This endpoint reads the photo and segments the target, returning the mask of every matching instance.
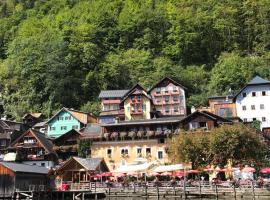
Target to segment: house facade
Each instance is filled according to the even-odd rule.
[[[75,110],[73,109],[63,108],[58,112],[47,122],[48,126],[48,128],[47,133],[49,137],[54,138],[58,137],[73,129],[78,130],[82,128],[88,124],[89,123],[96,123],[96,121],[97,121],[95,117],[89,113],[87,113]]]
[[[54,166],[57,162],[57,156],[53,149],[53,145],[51,141],[42,133],[30,129],[23,133],[23,134],[10,144],[9,148],[9,152],[15,152],[17,156],[16,157],[16,161],[19,161],[25,164],[27,164],[39,166],[49,168],[54,167]]]
[[[153,100],[153,103],[155,107],[156,111],[160,112],[161,114],[166,116],[169,115],[176,115],[185,116],[186,114],[186,104],[185,87],[184,87],[175,81],[171,79],[166,77],[159,82],[148,91],[148,92],[151,96]]]
[[[265,128],[270,127],[270,103],[269,105],[270,99],[270,81],[264,79],[258,76],[256,76],[240,91],[236,94],[234,99],[235,101],[238,118],[239,116],[243,121],[244,122],[251,122],[257,120],[261,122],[261,129]]]

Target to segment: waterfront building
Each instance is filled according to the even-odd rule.
[[[261,128],[263,129],[270,127],[270,81],[264,79],[258,76],[256,76],[244,87],[235,95],[234,100],[236,104],[236,108],[238,117],[240,117],[243,121],[245,123],[251,122],[257,120],[261,122]]]
[[[57,162],[57,156],[53,149],[53,145],[52,143],[44,134],[34,130],[30,129],[29,129],[21,135],[15,140],[11,143],[8,149],[9,152],[14,152],[16,153],[16,157],[14,161],[19,161],[25,163],[23,164],[35,165],[49,168],[54,167]]]
[[[173,80],[167,77],[166,77],[153,86],[148,92],[151,96],[153,100],[153,103],[157,112],[159,112],[164,116],[174,116],[178,115],[181,116],[186,116],[186,99],[185,92],[186,88],[180,84]]]
[[[53,117],[49,119],[47,123],[48,125],[48,129],[47,133],[49,137],[54,138],[58,137],[69,131],[73,129],[78,130],[84,127],[89,123],[96,123],[97,121],[96,117],[89,113],[84,112],[75,110],[74,109],[62,108],[61,110],[56,113]]]

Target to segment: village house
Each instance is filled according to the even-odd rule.
[[[101,108],[102,110],[99,116],[99,123],[115,123],[116,120],[123,120],[125,119],[124,110],[122,109],[120,109],[120,105],[121,101],[124,96],[129,90],[104,90],[100,92],[99,97],[101,101]]]
[[[86,183],[89,187],[89,181],[92,180],[93,182],[93,176],[100,173],[104,172],[108,172],[109,170],[103,158],[88,158],[70,157],[61,167],[56,170],[56,180],[61,180],[57,182],[62,182],[69,183],[67,184],[71,185],[74,183],[82,183],[80,184]]]
[[[243,120],[244,123],[251,122],[257,120],[261,122],[261,129],[265,129],[270,127],[270,103],[269,105],[270,99],[270,81],[264,79],[258,76],[256,76],[244,87],[235,95],[234,100],[236,105],[237,115],[239,117]]]
[[[5,153],[7,148],[10,144],[13,141],[22,133],[26,130],[27,130],[27,125],[26,127],[23,123],[11,121],[9,120],[0,120],[0,154],[4,154]]]
[[[185,92],[186,88],[180,84],[173,80],[167,77],[166,77],[159,82],[151,88],[148,92],[151,96],[153,100],[154,108],[155,106],[156,111],[160,112],[163,116],[177,116],[175,115],[181,116],[185,116],[186,114],[186,99]]]
[[[53,117],[48,120],[47,125],[48,123],[48,128],[47,135],[51,138],[56,138],[73,129],[78,130],[84,127],[89,123],[96,123],[97,121],[96,117],[89,113],[84,112],[75,110],[74,109],[62,108],[61,110],[56,113]]]
[[[9,196],[13,196],[14,192],[18,190],[23,191],[29,191],[32,187],[32,189],[35,188],[37,190],[45,190],[49,184],[48,183],[48,176],[49,169],[48,169],[44,167],[34,166],[23,164],[12,162],[0,162],[0,196],[5,197]]]
[[[43,121],[44,119],[44,115],[41,113],[28,113],[24,115],[23,118],[23,123],[27,125],[29,126],[27,127],[32,127],[36,124]]]
[[[51,141],[42,133],[36,131],[32,129],[29,129],[21,135],[15,140],[11,143],[8,149],[9,152],[13,152],[16,153],[16,157],[11,161],[19,161],[25,164],[34,165],[40,166],[48,168],[54,167],[57,162],[57,156],[53,149],[53,145]]]

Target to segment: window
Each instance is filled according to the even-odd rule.
[[[230,108],[220,108],[218,112],[219,114],[219,116],[226,117],[232,117],[233,113],[232,109]],[[245,108],[246,110],[246,107]]]
[[[65,126],[61,126],[61,130],[67,130],[67,127]]]
[[[255,110],[255,105],[251,105],[251,110]]]
[[[263,110],[264,108],[264,104],[260,104],[260,109]]]
[[[129,113],[130,111],[130,107],[128,105],[127,109]]]
[[[135,100],[135,97],[133,96],[130,97],[132,102],[133,101]]]
[[[45,167],[45,163],[41,163],[41,166],[44,167]]]
[[[121,149],[121,155],[128,155],[128,149],[124,148],[125,149]]]
[[[121,160],[121,165],[125,165],[126,163],[126,161],[125,160]]]
[[[104,111],[108,111],[109,109],[109,105],[104,105],[103,108]]]
[[[262,122],[265,122],[266,121],[266,117],[262,117]]]
[[[146,111],[146,104],[143,104],[142,107],[143,111]]]
[[[168,113],[170,112],[170,106],[165,106],[165,112]]]
[[[168,93],[168,88],[166,86],[164,89],[165,91],[163,92]]]
[[[142,157],[142,148],[137,148],[137,157]]]
[[[258,119],[254,118],[251,120],[255,121]]]
[[[140,102],[141,100],[141,96],[137,96],[137,101]]]
[[[161,88],[156,88],[156,94],[160,94],[161,92]]]
[[[242,93],[242,97],[246,97],[248,95],[245,93],[246,92]]]
[[[252,97],[255,97],[256,96],[256,92],[252,92]]]
[[[266,91],[262,91],[262,96],[266,96]]]
[[[174,106],[174,112],[178,112],[179,110],[178,106]]]
[[[112,154],[112,149],[107,149],[107,157],[111,158]]]
[[[158,143],[164,144],[165,143],[165,139],[163,138],[159,138]]]
[[[207,127],[207,123],[205,122],[199,122],[199,127],[202,128],[206,128]]]
[[[170,98],[169,96],[165,96],[164,99],[166,103],[168,103]]]
[[[246,110],[246,106],[242,106],[242,110],[245,111]]]
[[[66,115],[65,120],[68,120],[70,118],[67,116]]]
[[[151,148],[147,147],[146,149],[146,153],[147,157],[149,155],[151,155]]]
[[[158,159],[163,159],[163,151],[158,151]]]
[[[178,96],[173,96],[173,101],[176,102],[178,101]]]
[[[175,86],[173,86],[173,92],[177,92],[177,87]]]
[[[244,118],[243,121],[246,122],[247,122],[247,118]]]
[[[60,120],[64,120],[64,117],[59,117]]]
[[[0,146],[6,146],[6,141],[7,140],[4,139],[0,140]]]
[[[78,129],[78,125],[74,125],[73,124],[72,129]]]
[[[115,104],[113,105],[112,106],[113,111],[114,110],[118,110],[119,109],[119,105]]]

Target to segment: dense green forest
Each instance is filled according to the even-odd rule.
[[[148,88],[163,77],[168,76],[173,78],[188,88],[188,105],[206,105],[208,96],[226,94],[231,88],[233,92],[239,90],[253,75],[260,75],[265,78],[270,78],[270,0],[113,0],[0,0],[0,87],[1,97],[7,114],[18,119],[26,112],[31,111],[35,112],[40,111],[49,116],[56,110],[63,106],[98,112],[98,101],[97,97],[101,89],[118,89],[129,88],[137,82]]]

